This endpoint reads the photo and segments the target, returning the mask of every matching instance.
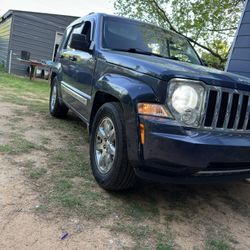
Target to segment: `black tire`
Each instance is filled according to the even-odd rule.
[[[91,131],[90,140],[90,158],[92,171],[95,178],[98,184],[103,188],[107,190],[113,191],[124,190],[130,188],[134,186],[136,180],[135,173],[133,168],[128,161],[126,139],[123,112],[121,105],[117,102],[111,102],[103,105],[98,111],[94,119]],[[115,155],[113,159],[113,163],[111,169],[105,174],[101,173],[97,165],[96,150],[95,146],[97,135],[97,131],[102,121],[107,118],[110,119],[114,125],[115,131]]]
[[[62,118],[66,117],[67,114],[69,109],[68,108],[66,105],[60,102],[58,92],[58,82],[57,77],[55,77],[52,82],[51,85],[50,95],[49,106],[49,110],[51,115],[57,118]],[[55,99],[53,99],[53,93]],[[55,91],[55,93],[52,92]]]

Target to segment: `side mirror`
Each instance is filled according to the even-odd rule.
[[[84,51],[89,51],[90,42],[88,41],[87,40],[85,35],[81,34],[73,34],[71,39],[70,46],[73,49]]]

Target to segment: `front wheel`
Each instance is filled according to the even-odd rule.
[[[90,139],[90,156],[92,171],[97,183],[103,188],[107,190],[122,190],[127,189],[133,186],[135,182],[135,175],[133,167],[129,164],[127,154],[127,149],[123,113],[121,105],[117,102],[105,103],[98,111],[93,122]]]

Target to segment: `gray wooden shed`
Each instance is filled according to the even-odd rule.
[[[53,60],[56,51],[66,27],[78,17],[44,13],[9,10],[0,20],[0,64],[4,64],[5,69],[10,73],[21,75],[25,74],[28,66],[23,64],[18,59],[21,55],[21,51],[27,51],[31,53],[31,59],[42,60]]]
[[[234,73],[242,75],[248,77],[250,77],[250,0],[246,0],[245,5],[241,18],[232,47],[230,53],[225,70]]]

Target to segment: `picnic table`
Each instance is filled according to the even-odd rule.
[[[34,80],[35,76],[36,68],[39,67],[44,67],[49,68],[49,65],[45,62],[32,59],[28,60],[23,60],[25,59],[18,58],[18,60],[22,63],[26,64],[30,66],[29,76],[30,80]]]

